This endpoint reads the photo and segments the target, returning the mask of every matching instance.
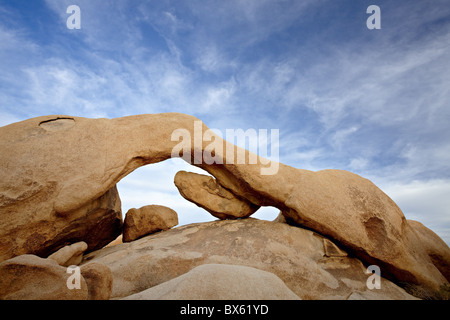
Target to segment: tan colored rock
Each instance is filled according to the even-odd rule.
[[[121,235],[123,234],[119,235],[116,239],[109,243],[106,247],[108,247],[115,246],[115,245],[123,243],[123,235]]]
[[[26,253],[31,253],[44,257],[73,242],[85,241],[91,251],[102,247],[116,237],[121,231],[122,222],[120,200],[114,183],[92,193],[89,185],[105,179],[108,175],[104,166],[107,153],[106,145],[103,141],[107,140],[107,134],[101,120],[77,121],[75,117],[59,116],[46,116],[19,122],[0,128],[0,179],[0,261]],[[59,209],[58,201],[62,200],[70,197],[75,204],[65,211]],[[69,193],[61,194],[65,186],[77,180],[76,186]],[[79,200],[87,192],[89,196]]]
[[[128,211],[125,218],[123,232],[123,242],[128,242],[133,241],[139,238],[156,232],[170,229],[178,224],[178,217],[176,212],[170,208],[158,205],[149,205],[137,209],[133,208]]]
[[[126,297],[125,300],[299,300],[299,297],[288,288],[280,278],[269,272],[249,267],[223,264],[206,264],[195,267],[187,273],[166,282],[130,296]]]
[[[450,283],[450,253],[447,245],[439,236],[419,222],[412,220],[407,220],[408,224],[412,229],[416,236],[413,238],[417,241],[415,245],[418,247],[423,247],[433,264]],[[420,285],[408,284],[408,285],[412,292],[422,292],[423,297],[425,298],[450,300],[450,285],[445,283],[440,286],[438,293],[426,292]]]
[[[334,239],[364,261],[379,265],[383,271],[385,276],[400,282],[405,282],[426,287],[431,291],[438,291],[440,286],[448,282],[432,262],[424,247],[419,242],[398,206],[385,194],[370,181],[350,172],[339,170],[324,170],[315,173],[303,174],[290,196],[285,203],[290,209],[287,213],[295,222],[313,229]],[[450,252],[447,246],[446,250]]]
[[[393,300],[385,297],[380,297],[375,290],[374,291],[364,292],[355,291],[346,299],[349,300]]]
[[[209,128],[195,117],[176,113],[133,116],[113,119],[91,119],[63,116],[49,116],[34,118],[0,128],[0,222],[0,261],[25,253],[47,256],[58,249],[75,241],[86,241],[90,251],[102,247],[117,237],[121,227],[120,208],[115,185],[122,178],[140,166],[165,160],[173,156],[180,156],[209,172],[222,187],[256,205],[276,207],[297,223],[324,235],[368,264],[378,263],[386,276],[400,283],[407,283],[426,288],[430,295],[439,293],[440,288],[449,284],[428,253],[440,247],[440,243],[431,243],[425,247],[420,243],[418,234],[408,223],[394,202],[371,182],[357,175],[338,170],[329,170],[314,172],[298,169],[272,161],[268,162],[253,154],[229,143],[209,131],[207,139],[200,139]],[[236,164],[235,155],[242,151],[245,159],[256,157],[256,164]],[[210,144],[214,139],[214,159],[220,162],[211,164],[212,154]]]
[[[335,244],[331,241],[325,238],[323,238],[324,250],[326,258],[327,257],[344,257],[348,256],[347,252],[346,252],[342,250]]]
[[[450,282],[450,253],[447,244],[436,234],[431,230],[426,227],[421,223],[417,221],[411,220],[407,220],[410,227],[414,230],[417,235],[418,241],[417,246],[423,246],[425,250],[431,259],[433,263],[440,271],[445,278]]]
[[[83,257],[83,253],[87,250],[88,246],[85,242],[81,241],[64,247],[60,249],[56,252],[47,257],[56,261],[59,265],[67,267],[73,265],[78,265],[82,261]]]
[[[175,175],[174,182],[180,193],[184,198],[194,203],[203,208],[216,217],[220,219],[229,219],[244,218],[249,216],[259,209],[259,206],[253,204],[245,199],[239,198],[229,191],[221,186],[214,178],[210,176],[183,171],[180,171]]]
[[[88,300],[108,300],[111,296],[113,280],[111,270],[106,266],[101,264],[95,263],[91,263],[91,264],[84,266],[80,269],[81,273],[87,284],[88,290]]]
[[[238,220],[222,220],[178,227],[161,233],[157,233],[135,241],[101,249],[85,256],[82,266],[92,263],[100,263],[110,267],[114,280],[111,298],[122,298],[165,283],[188,272],[197,266],[205,264],[228,264],[246,266],[272,273],[278,277],[301,299],[345,299],[354,291],[370,291],[366,285],[367,278],[366,267],[357,259],[349,256],[327,257],[324,247],[324,238],[314,232],[285,224],[259,220],[249,218]],[[402,289],[383,277],[381,289],[376,292],[378,298],[403,299],[415,299]]]
[[[280,223],[285,223],[292,226],[303,227],[297,223],[291,218],[287,215],[289,214],[284,214],[282,213],[284,212],[280,211],[276,218],[272,221]]]
[[[67,268],[61,266],[54,260],[40,258],[34,255],[22,255],[0,263],[0,300],[84,300],[88,298],[88,290],[84,278],[80,275],[80,289],[75,288],[71,290],[68,288],[67,283],[71,274],[67,272]]]

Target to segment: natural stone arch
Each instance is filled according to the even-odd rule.
[[[448,283],[443,274],[448,274],[450,256],[448,248],[438,236],[431,247],[425,247],[420,243],[416,228],[410,225],[394,202],[370,181],[346,171],[328,170],[313,172],[279,164],[277,173],[273,175],[260,174],[266,166],[260,161],[255,164],[227,164],[227,148],[236,148],[227,142],[222,142],[223,150],[215,150],[214,159],[222,159],[223,164],[211,163],[210,159],[201,158],[210,141],[196,140],[194,129],[199,123],[203,133],[209,129],[195,117],[176,113],[167,113],[108,119],[92,119],[63,116],[48,116],[31,119],[0,128],[0,164],[3,169],[0,185],[0,214],[1,220],[0,261],[24,253],[46,254],[64,244],[83,240],[93,228],[104,231],[103,238],[87,242],[92,250],[104,245],[104,240],[113,240],[120,230],[115,193],[115,184],[132,171],[143,165],[163,161],[171,157],[173,149],[179,142],[172,140],[172,134],[176,129],[191,133],[191,162],[212,174],[223,187],[257,205],[278,207],[286,217],[333,240],[368,264],[378,264],[387,277],[423,286],[436,292],[442,284]],[[247,158],[251,153],[244,150]],[[215,135],[217,142],[222,139]]]

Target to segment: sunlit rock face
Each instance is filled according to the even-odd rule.
[[[448,286],[450,251],[443,241],[426,228],[407,221],[398,206],[372,182],[350,172],[339,170],[308,171],[269,161],[231,144],[213,133],[198,118],[178,113],[164,113],[109,119],[93,119],[65,116],[46,116],[31,119],[0,128],[0,262],[27,253],[45,257],[64,246],[81,241],[88,245],[88,251],[98,250],[117,237],[122,231],[122,218],[120,200],[115,185],[125,176],[140,166],[165,160],[176,155],[204,169],[214,176],[217,189],[222,188],[253,208],[270,205],[279,208],[284,216],[298,225],[332,240],[343,249],[368,265],[373,264],[380,266],[384,276],[394,282],[406,284],[410,288],[419,287],[428,296],[439,296],[442,287]],[[235,163],[234,153],[244,151],[244,159],[257,159],[251,163]],[[208,133],[208,139],[199,138],[198,131]],[[215,148],[211,153],[211,141]],[[250,212],[241,216],[248,217]],[[219,218],[230,218],[226,215]]]

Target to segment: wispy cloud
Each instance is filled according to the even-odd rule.
[[[450,193],[450,180],[436,179],[425,181],[416,180],[409,183],[389,183],[384,187],[384,191],[397,203],[404,213],[407,219],[417,220],[433,230],[442,237],[445,242],[450,243],[450,216],[446,210],[450,205],[450,200],[448,196]]]
[[[449,109],[450,93],[450,8],[445,1],[378,1],[382,11],[382,30],[368,31],[365,25],[365,4],[346,1],[240,1],[142,1],[135,5],[125,1],[76,1],[82,11],[82,29],[75,32],[66,28],[67,8],[73,0],[47,0],[34,3],[43,19],[10,1],[0,7],[0,125],[44,114],[69,114],[90,117],[117,117],[132,114],[176,111],[196,115],[212,127],[223,131],[227,128],[280,129],[280,160],[295,167],[316,170],[330,168],[346,169],[359,173],[397,194],[390,186],[399,185],[406,189],[417,190],[434,213],[433,220],[448,229],[450,213],[443,203],[427,196],[427,188],[442,196],[450,180]],[[148,186],[155,192],[168,192],[170,201],[175,201],[171,191],[156,191],[161,184]],[[403,207],[410,197],[397,196]],[[129,191],[123,200],[138,198]],[[427,211],[425,204],[414,212]]]

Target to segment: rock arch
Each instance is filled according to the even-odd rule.
[[[259,158],[257,164],[226,164],[226,148],[238,148],[224,140],[222,150],[217,150],[214,156],[223,158],[223,165],[201,158],[210,141],[195,142],[193,130],[199,119],[178,112],[132,116],[113,119],[93,119],[65,116],[49,116],[34,118],[0,128],[0,163],[2,170],[0,185],[0,261],[25,253],[33,253],[44,256],[69,243],[85,240],[91,251],[101,247],[118,235],[121,227],[120,201],[115,186],[118,181],[140,166],[166,160],[172,156],[172,150],[180,142],[171,140],[173,131],[181,129],[191,133],[191,160],[216,178],[219,184],[237,196],[259,206],[273,206],[279,208],[286,217],[335,241],[366,263],[380,265],[383,275],[396,281],[420,285],[432,291],[438,291],[440,286],[449,282],[442,274],[449,275],[450,250],[440,238],[408,222],[396,204],[370,181],[350,172],[338,170],[309,171],[295,168],[279,163],[277,173],[273,175],[261,175],[261,169],[268,166]],[[420,239],[424,232],[430,240],[425,248]],[[202,130],[207,131],[208,127],[201,122]],[[250,153],[245,150],[247,158]]]

